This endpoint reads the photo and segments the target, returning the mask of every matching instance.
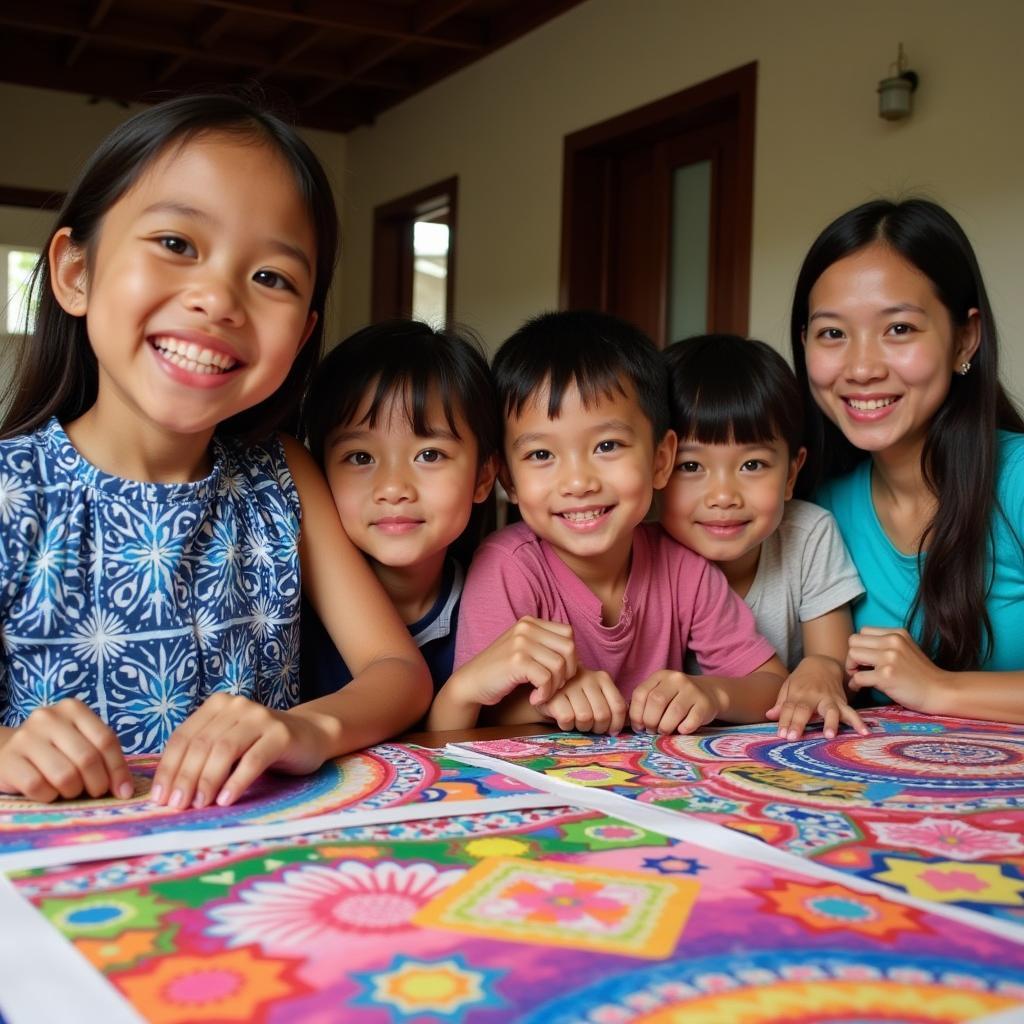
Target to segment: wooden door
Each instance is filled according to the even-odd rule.
[[[672,324],[687,324],[687,333],[722,331],[745,334],[748,327],[755,65],[748,66],[567,137],[565,153],[561,297],[562,308],[593,308],[612,312],[641,326],[661,345],[678,339],[672,336]],[[698,182],[696,213],[687,213],[699,237],[687,237],[688,222],[679,209],[680,198],[694,191],[690,178]],[[679,263],[683,256],[692,261],[696,251],[705,263],[687,280]],[[703,308],[680,317],[679,302],[693,300],[699,285]]]

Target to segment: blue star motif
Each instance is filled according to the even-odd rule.
[[[691,858],[670,855],[660,858],[644,858],[643,867],[650,868],[662,874],[684,874],[695,875],[702,870],[706,870],[707,866],[702,864],[695,858]]]

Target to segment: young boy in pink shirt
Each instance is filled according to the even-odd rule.
[[[499,705],[490,720],[501,722],[556,721],[560,727],[618,733],[628,719],[635,731],[690,732],[715,718],[737,722],[762,721],[787,673],[767,641],[757,634],[752,615],[715,566],[671,539],[656,523],[644,523],[655,490],[664,487],[674,467],[676,436],[669,428],[666,369],[656,347],[641,331],[607,314],[583,312],[548,313],[529,321],[505,343],[494,358],[494,373],[504,414],[503,483],[524,520],[493,535],[479,548],[466,580],[456,641],[455,672],[436,697],[427,726],[450,730],[475,725],[482,705]],[[688,676],[681,671],[687,650],[693,651],[704,675]]]

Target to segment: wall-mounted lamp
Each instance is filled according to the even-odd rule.
[[[905,57],[902,42],[898,46],[898,59],[890,68],[890,76],[883,79],[878,83],[879,107],[879,116],[888,120],[899,120],[910,116],[912,107],[911,97],[918,85],[919,79],[916,72],[906,69]]]

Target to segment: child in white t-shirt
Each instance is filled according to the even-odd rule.
[[[726,334],[695,337],[672,345],[664,353],[669,368],[672,423],[679,440],[674,470],[662,495],[661,525],[677,540],[715,563],[753,612],[759,631],[771,642],[790,672],[768,717],[778,719],[780,736],[796,740],[812,717],[822,716],[825,736],[834,736],[841,720],[865,733],[866,727],[848,701],[844,685],[845,651],[853,627],[848,604],[864,591],[831,514],[815,505],[790,498],[807,451],[801,445],[803,410],[797,380],[785,360],[767,344]]]

